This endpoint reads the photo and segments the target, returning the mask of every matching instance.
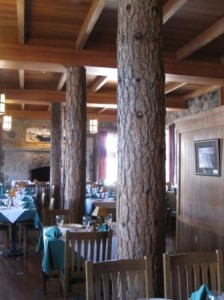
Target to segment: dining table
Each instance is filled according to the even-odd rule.
[[[13,256],[22,255],[22,249],[16,247],[16,238],[17,224],[21,222],[28,221],[34,222],[34,226],[40,226],[40,222],[38,212],[36,206],[34,193],[23,191],[23,193],[15,195],[16,196],[11,199],[7,193],[0,196],[0,222],[7,223],[11,224],[12,228],[12,233],[10,249],[5,254],[8,256]]]
[[[42,269],[45,274],[49,277],[51,277],[53,271],[59,271],[64,269],[64,258],[65,238],[66,230],[73,230],[81,232],[92,230],[91,228],[84,227],[80,224],[76,224],[77,226],[66,227],[60,226],[62,227],[54,226],[47,226],[43,228],[37,247],[37,251],[39,254],[42,250],[43,252],[42,265]],[[112,248],[111,259],[116,259],[116,250],[115,252],[117,242],[117,238],[115,233],[112,238]]]

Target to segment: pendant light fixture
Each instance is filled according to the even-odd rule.
[[[4,131],[10,131],[12,126],[12,117],[8,115],[4,115],[3,117],[2,128]]]
[[[5,112],[5,100],[4,85],[3,72],[1,68],[0,76],[1,74],[0,83],[0,115],[3,115]]]
[[[91,134],[96,134],[98,131],[98,120],[96,119],[90,119],[89,122],[89,130]]]

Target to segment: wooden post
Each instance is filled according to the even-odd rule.
[[[86,180],[85,176],[86,172],[86,75],[84,67],[71,67],[67,69],[67,87],[66,110],[65,133],[66,131],[65,150],[65,208],[73,208],[74,212],[74,222],[81,222],[81,218],[84,213],[85,203],[85,198]]]
[[[117,44],[118,66],[118,171],[117,214],[118,258],[138,258],[151,253],[154,263],[154,284],[155,296],[161,297],[163,293],[162,278],[163,271],[162,260],[162,255],[165,250],[165,133],[164,75],[162,21],[162,7],[163,1],[157,0],[124,0],[118,2],[118,29]]]
[[[61,206],[60,201],[60,193],[61,171],[61,131],[62,133],[61,126],[61,114],[62,104],[58,103],[52,103],[51,110],[51,143],[50,164],[50,189],[51,187],[50,197],[52,196],[51,191],[52,193],[52,186],[55,186],[54,196],[55,200],[55,208],[59,208]]]

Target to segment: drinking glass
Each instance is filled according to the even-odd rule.
[[[82,221],[83,227],[89,229],[91,226],[91,216],[83,216]]]
[[[112,214],[108,214],[105,218],[105,223],[109,226],[112,221]]]
[[[56,215],[56,223],[58,227],[59,225],[59,227],[63,225],[64,221],[64,215]]]

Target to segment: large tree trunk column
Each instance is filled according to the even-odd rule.
[[[81,222],[81,217],[84,213],[86,180],[85,176],[86,170],[86,75],[84,67],[70,67],[67,71],[67,88],[66,111],[65,133],[66,131],[65,160],[65,208],[74,208],[74,222]]]
[[[151,253],[154,261],[155,296],[159,296],[163,293],[162,284],[162,254],[165,250],[165,201],[164,197],[165,183],[165,121],[164,88],[163,44],[162,33],[162,1],[154,0],[125,0],[119,1],[118,16],[118,38],[117,42],[118,64],[118,193],[117,198],[118,258],[138,258]]]
[[[53,103],[51,107],[51,145],[50,166],[50,180],[51,192],[53,184],[55,187],[54,195],[55,199],[55,207],[58,208],[61,206],[60,203],[60,191],[61,169],[61,134],[62,130],[61,129],[61,112],[62,104],[58,103]]]

